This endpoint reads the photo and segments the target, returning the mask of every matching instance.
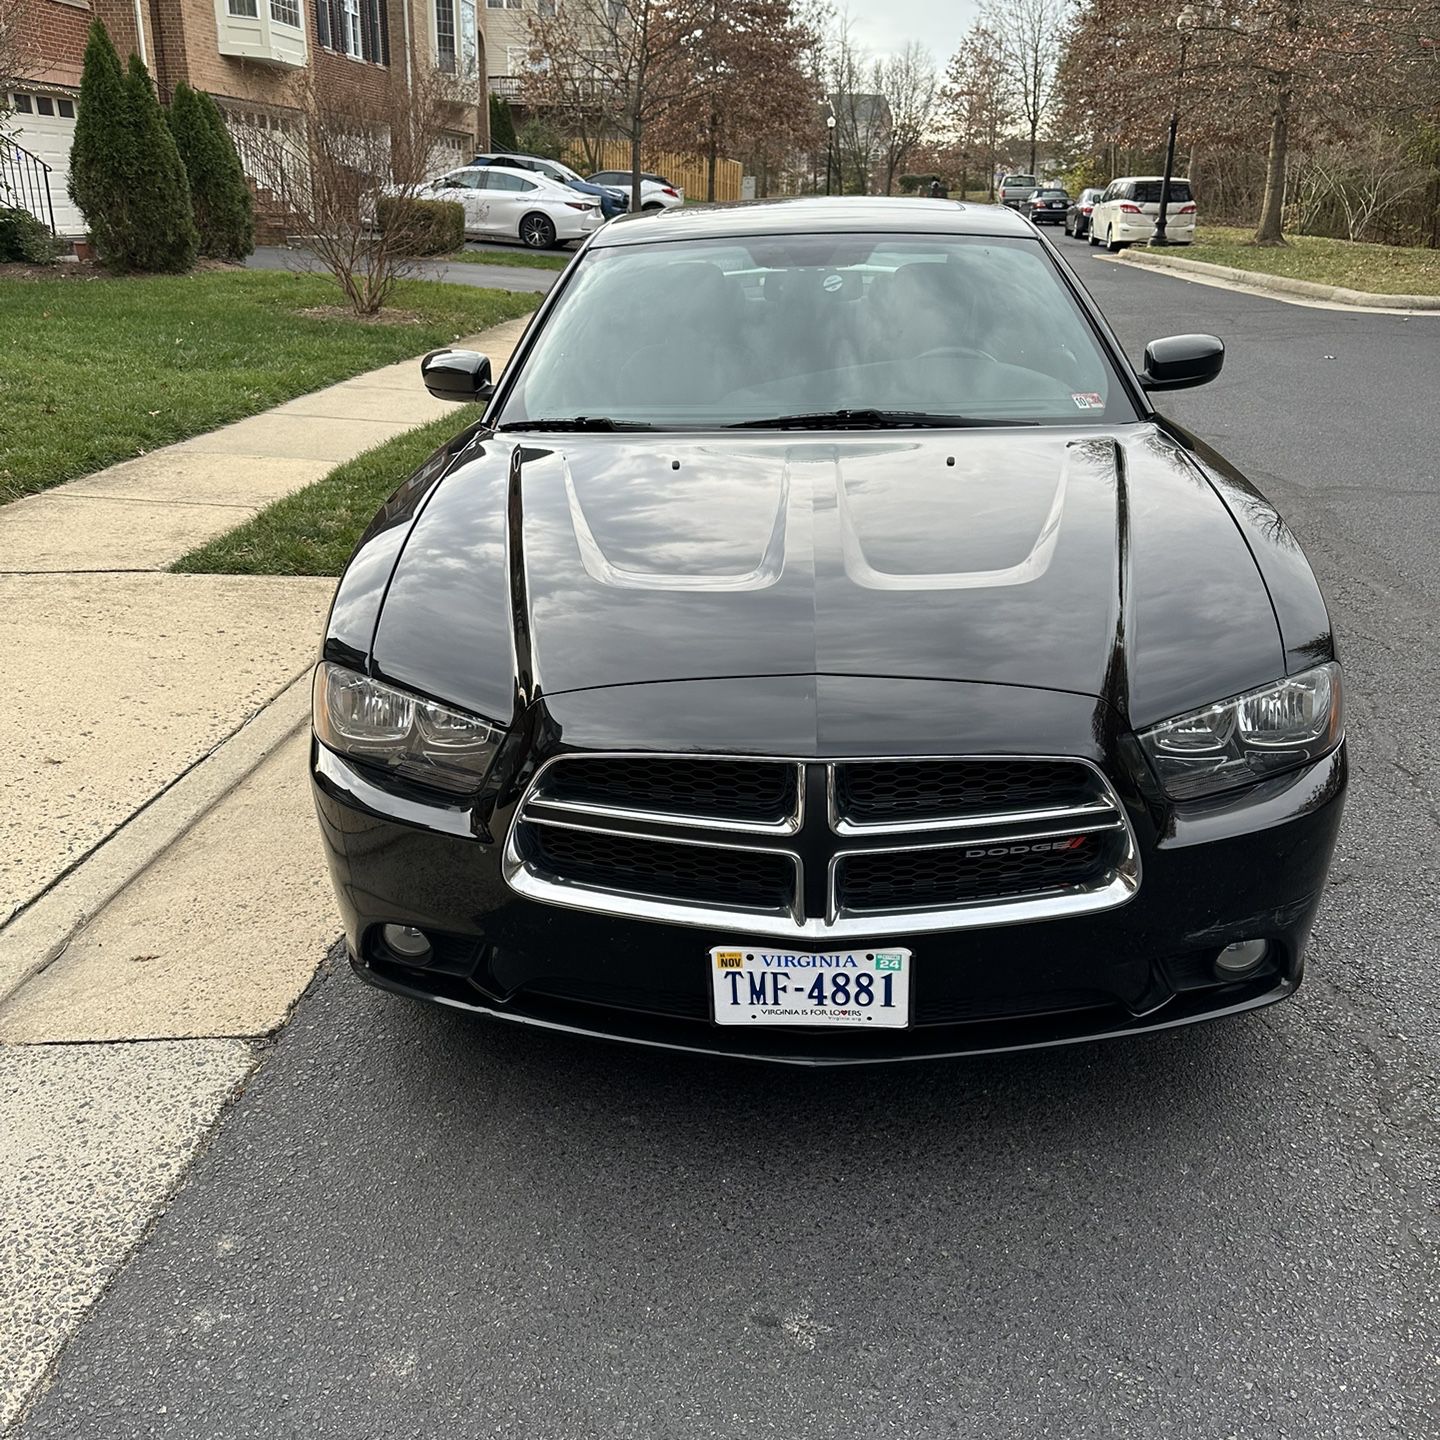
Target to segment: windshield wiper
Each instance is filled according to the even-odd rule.
[[[824,429],[856,428],[861,429],[898,428],[979,428],[1005,426],[1033,426],[1039,423],[1033,420],[977,417],[913,411],[861,408],[786,415],[734,423],[725,428],[777,429],[782,428]]]
[[[580,432],[649,431],[659,427],[646,422],[619,421],[603,416],[578,416],[565,418],[529,419],[506,423],[496,427],[500,432],[513,431],[546,430]]]

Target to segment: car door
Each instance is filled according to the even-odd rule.
[[[1098,198],[1092,211],[1091,220],[1092,234],[1103,238],[1104,231],[1111,214],[1111,205],[1119,187],[1118,182],[1112,182]]]

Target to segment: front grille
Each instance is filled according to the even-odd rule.
[[[1139,885],[1135,842],[1125,813],[1099,769],[1074,759],[991,757],[884,760],[748,760],[731,756],[566,755],[542,766],[520,806],[507,844],[505,875],[512,888],[533,899],[618,916],[669,921],[825,945],[851,936],[902,935],[1109,909],[1129,899]]]
[[[796,765],[772,762],[680,757],[598,757],[575,759],[552,769],[540,794],[556,803],[770,824],[777,824],[795,812],[798,795],[798,774]]]
[[[794,866],[789,857],[769,851],[721,848],[547,825],[532,825],[526,839],[530,858],[544,871],[582,885],[619,894],[647,895],[687,904],[768,911],[787,908],[792,901]]]
[[[834,766],[836,813],[858,825],[882,825],[888,822],[952,818],[1078,807],[1093,799],[1097,792],[1096,773],[1085,766],[1066,761],[1003,758],[991,760],[845,762]]]
[[[933,849],[862,853],[840,859],[837,886],[838,902],[842,910],[884,912],[909,908],[963,905],[1051,893],[1091,881],[1106,864],[1110,850],[1105,834],[1058,842],[1075,847],[1065,850],[1044,849],[1019,853],[971,855],[973,847],[957,846]],[[1019,847],[1002,846],[994,848],[1008,851]]]

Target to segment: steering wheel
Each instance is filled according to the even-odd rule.
[[[941,358],[980,358],[998,365],[998,360],[988,352],[977,348],[961,346],[941,346],[925,351],[913,358],[918,359]]]

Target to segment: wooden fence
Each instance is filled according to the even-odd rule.
[[[704,201],[707,194],[707,166],[704,160],[664,151],[645,149],[642,153],[642,167],[647,172],[663,175],[682,191],[689,201]],[[737,201],[741,198],[742,162],[722,159],[716,165],[716,200]],[[600,170],[629,171],[631,162],[629,141],[613,139],[602,146]],[[566,157],[568,162],[583,173],[591,173],[582,146],[573,145]]]

